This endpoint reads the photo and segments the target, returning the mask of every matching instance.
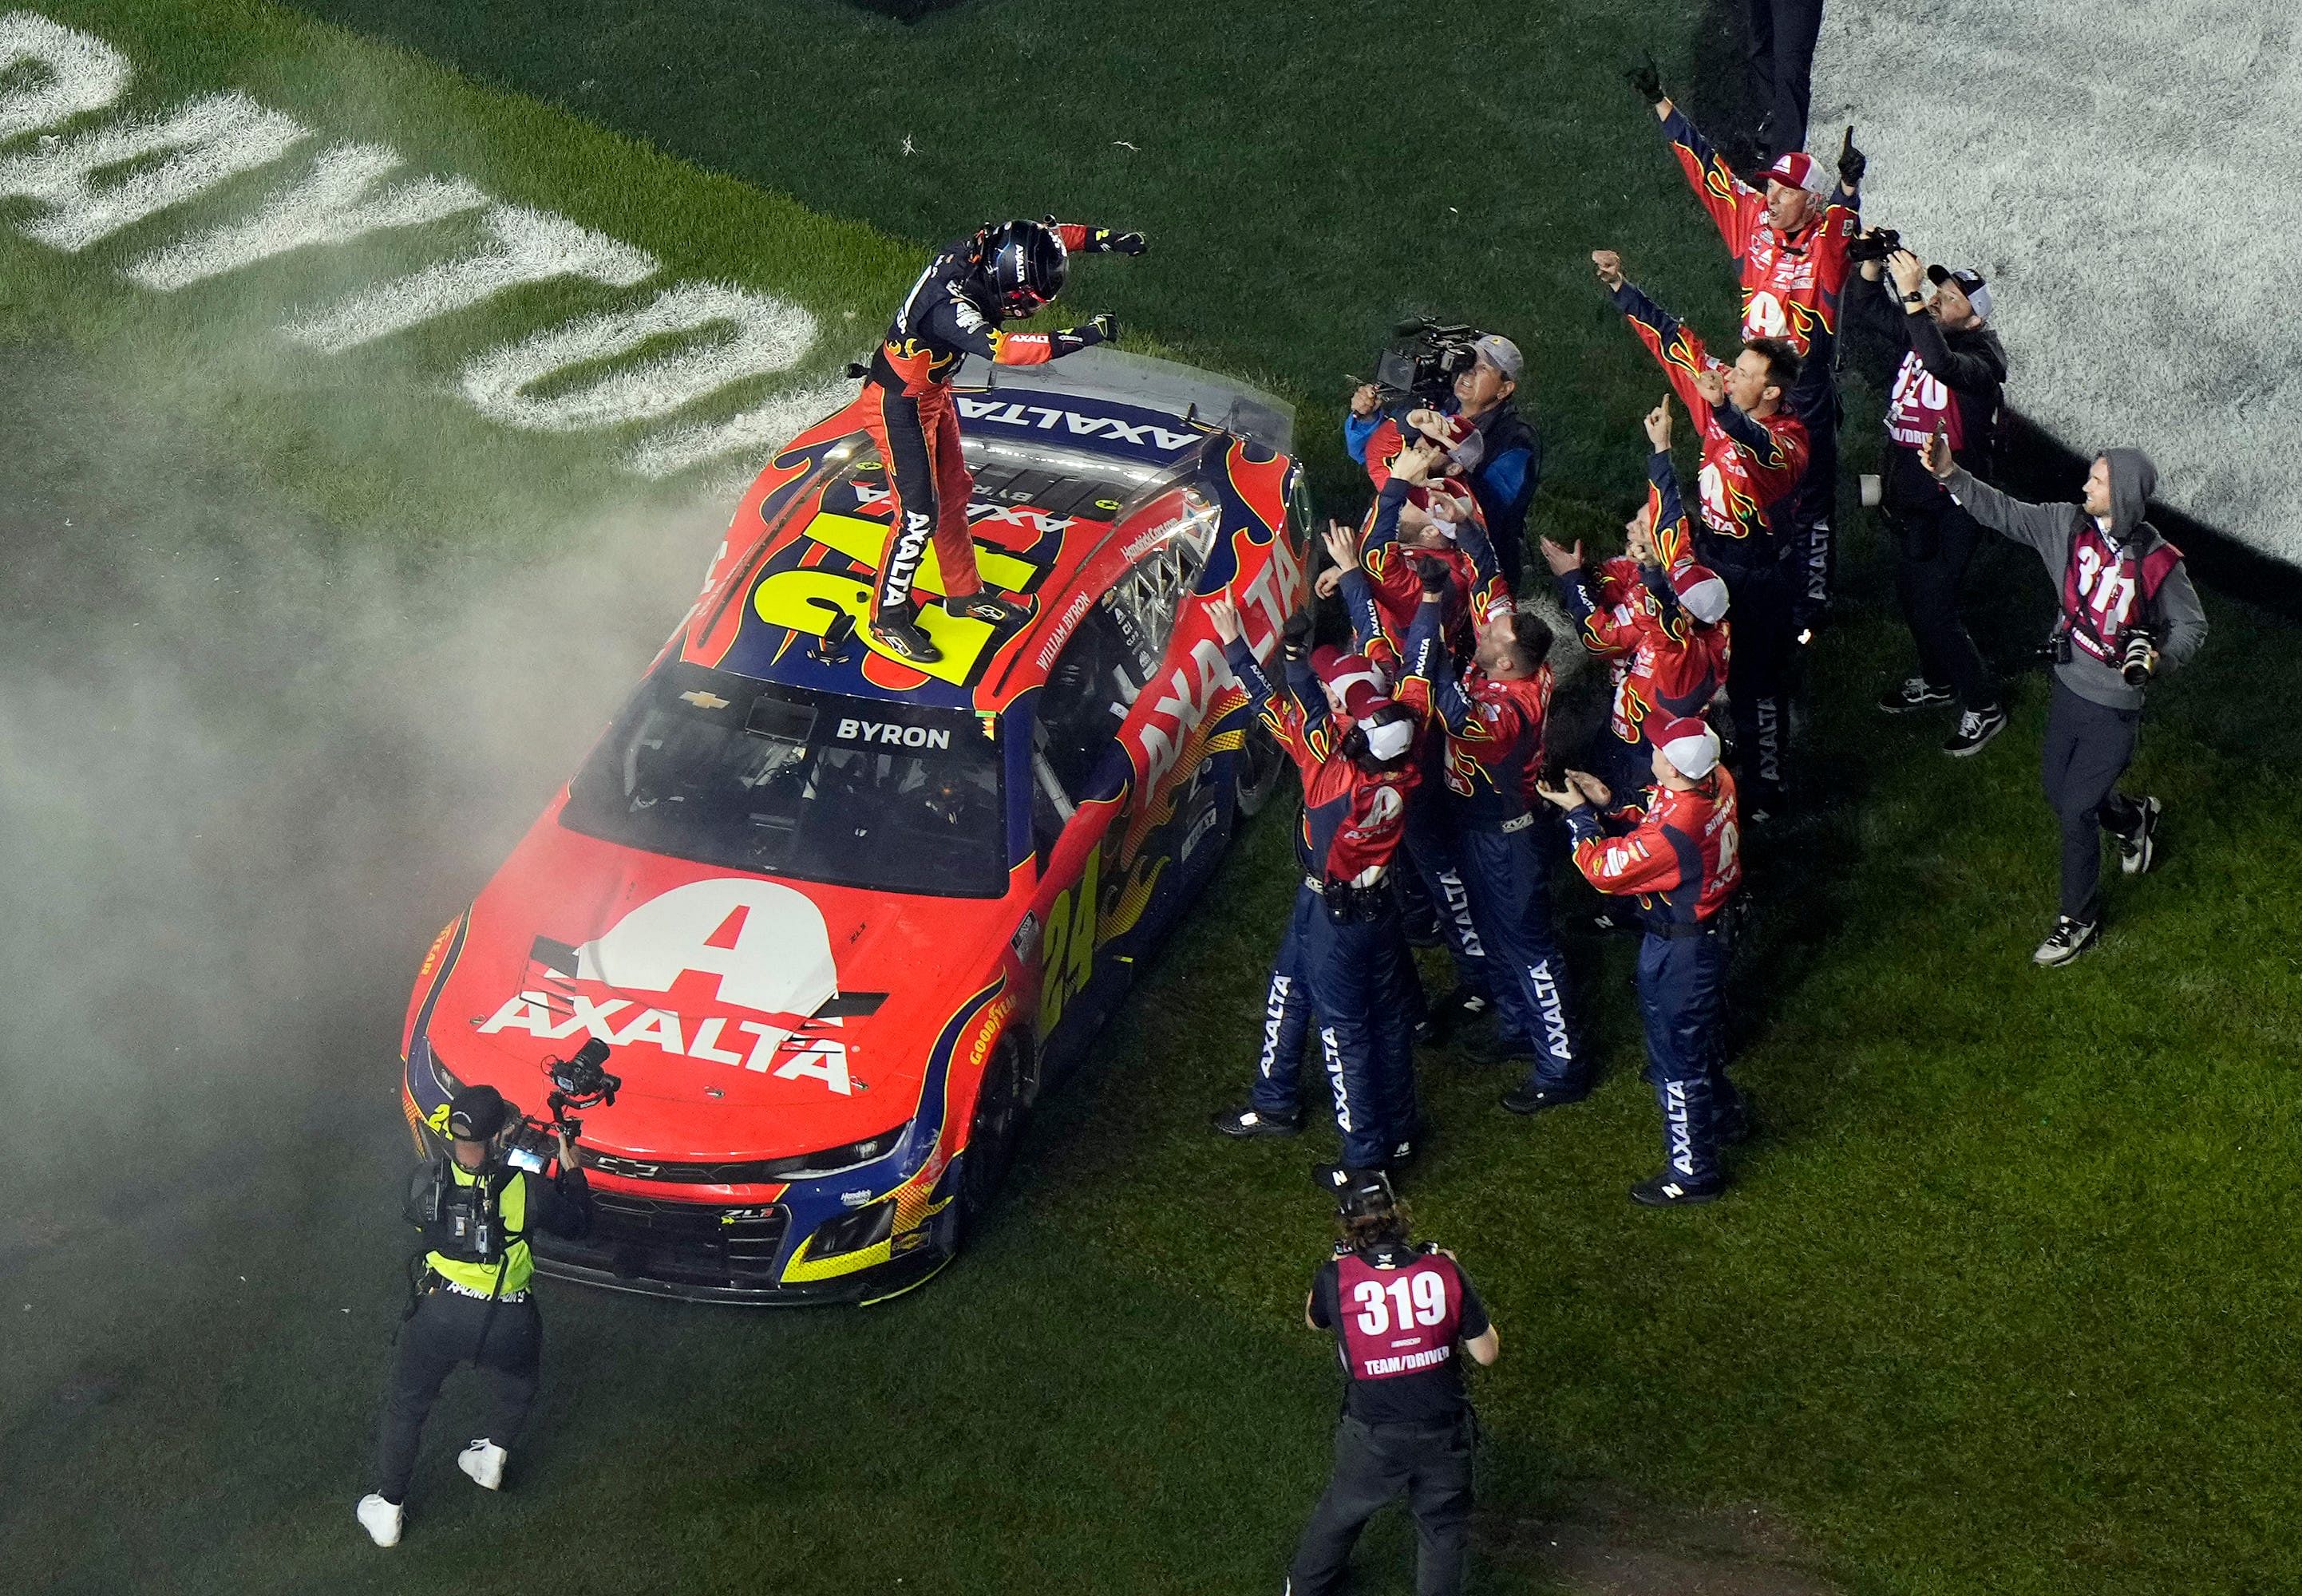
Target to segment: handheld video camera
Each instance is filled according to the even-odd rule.
[[[1404,341],[1379,356],[1374,382],[1386,407],[1411,398],[1427,407],[1441,408],[1452,396],[1454,380],[1475,362],[1475,344],[1485,333],[1468,324],[1442,324],[1425,318],[1399,324],[1395,334]]]
[[[1854,263],[1882,262],[1903,247],[1898,231],[1889,228],[1878,227],[1857,233],[1847,244],[1846,259]]]
[[[571,1140],[581,1136],[582,1121],[567,1112],[612,1105],[622,1083],[620,1078],[602,1067],[609,1055],[609,1045],[594,1037],[587,1042],[571,1059],[545,1061],[554,1088],[547,1099],[550,1117],[548,1122],[525,1117],[508,1132],[504,1142],[506,1160],[512,1167],[541,1174],[557,1151],[557,1134],[563,1130]]]

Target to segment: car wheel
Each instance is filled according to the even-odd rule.
[[[1236,785],[1236,802],[1239,815],[1250,817],[1263,810],[1276,791],[1290,762],[1266,725],[1258,717],[1250,723],[1239,752]]]
[[[968,1223],[979,1222],[1003,1187],[1021,1140],[1029,1109],[1029,1047],[1021,1038],[1012,1036],[1002,1041],[985,1070],[968,1144],[963,1155],[963,1205]]]

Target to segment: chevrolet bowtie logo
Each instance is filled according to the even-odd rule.
[[[705,710],[716,710],[728,707],[731,701],[705,690],[696,690],[679,694],[680,699]]]

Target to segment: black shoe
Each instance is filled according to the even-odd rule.
[[[1392,1172],[1386,1168],[1364,1168],[1334,1163],[1315,1163],[1310,1167],[1314,1182],[1322,1191],[1334,1195],[1355,1184],[1359,1177],[1380,1174],[1388,1180]]]
[[[1943,745],[1944,752],[1953,757],[1966,757],[1976,753],[2007,727],[2009,718],[2003,707],[1994,705],[1985,710],[1963,710],[1957,727]]]
[[[984,589],[964,598],[945,598],[941,601],[945,613],[955,617],[970,618],[1001,626],[1022,620],[1031,613],[1029,606],[1011,602]]]
[[[1303,1129],[1303,1117],[1299,1109],[1292,1115],[1268,1113],[1249,1105],[1211,1116],[1212,1127],[1221,1133],[1234,1138],[1290,1137],[1298,1134]]]
[[[1386,1168],[1394,1178],[1401,1169],[1412,1162],[1416,1155],[1416,1137],[1420,1134],[1419,1130],[1390,1146]]]
[[[2099,928],[2098,921],[2080,921],[2066,915],[2059,915],[2049,935],[2034,953],[2034,962],[2044,967],[2059,966],[2071,962],[2095,940]]]
[[[942,659],[942,651],[918,626],[914,611],[908,605],[875,610],[868,627],[871,638],[895,657],[914,663],[932,663]]]
[[[2140,822],[2133,836],[2118,835],[2121,867],[2124,874],[2138,875],[2150,869],[2155,860],[2155,833],[2162,810],[2159,801],[2150,795],[2139,800]]]
[[[1439,1021],[1427,1015],[1416,1022],[1412,1031],[1412,1041],[1415,1046],[1423,1046],[1436,1045],[1442,1039],[1444,1028]]]
[[[1643,927],[1637,918],[1626,911],[1602,910],[1590,917],[1588,923],[1591,929],[1602,935],[1620,933],[1642,933]]]
[[[1716,1200],[1725,1190],[1725,1183],[1722,1178],[1701,1184],[1686,1183],[1667,1169],[1630,1189],[1629,1196],[1634,1203],[1651,1207],[1663,1207],[1701,1205]]]
[[[1910,677],[1881,696],[1878,705],[1881,711],[1891,714],[1907,713],[1954,701],[1955,694],[1948,686],[1935,686],[1921,676]]]
[[[1580,1103],[1591,1096],[1591,1088],[1587,1087],[1574,1090],[1560,1088],[1542,1088],[1524,1084],[1501,1096],[1500,1106],[1515,1114],[1533,1116],[1549,1110]]]
[[[1516,1064],[1531,1068],[1536,1059],[1533,1045],[1524,1038],[1503,1031],[1498,1029],[1469,1042],[1460,1051],[1472,1061],[1482,1065]]]

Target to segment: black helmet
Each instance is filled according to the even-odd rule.
[[[1067,275],[1067,253],[1054,228],[1038,221],[1015,220],[988,227],[979,235],[979,259],[983,275],[996,292],[1001,310],[1009,315],[1025,316],[1032,314],[1060,293]]]

